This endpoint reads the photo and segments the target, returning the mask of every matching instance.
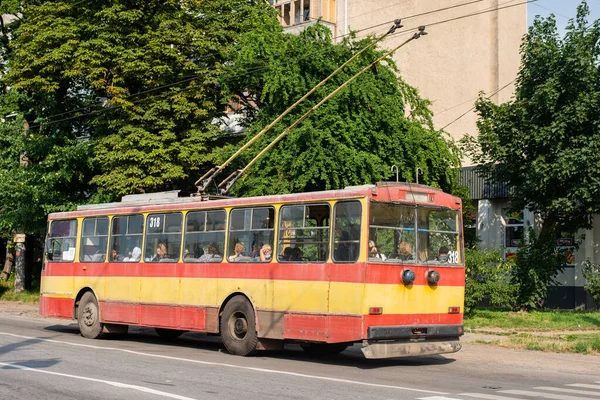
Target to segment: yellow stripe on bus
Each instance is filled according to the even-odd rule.
[[[59,297],[52,293],[72,293],[72,299],[82,287],[91,287],[100,301],[115,301],[166,304],[220,306],[226,297],[235,292],[246,293],[256,308],[283,311],[348,314],[368,314],[369,307],[383,307],[384,314],[437,313],[448,313],[448,306],[462,306],[464,298],[463,288],[458,286],[441,286],[436,288],[428,286],[419,286],[407,287],[395,284],[368,284],[333,282],[316,281],[300,281],[208,278],[120,277],[100,277],[94,278],[74,277],[72,281],[63,277],[44,277],[44,293],[49,297]]]

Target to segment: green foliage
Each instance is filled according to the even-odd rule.
[[[590,260],[586,260],[583,264],[583,275],[587,281],[584,286],[586,290],[590,295],[596,304],[598,310],[600,310],[600,265],[591,263]]]
[[[498,249],[479,249],[475,246],[465,249],[466,274],[465,283],[465,314],[472,315],[477,307],[483,300],[487,299],[492,306],[513,308],[515,304],[515,297],[517,290],[517,286],[511,282],[511,272],[513,268],[513,263],[509,261],[504,261]]]
[[[521,241],[517,253],[511,281],[518,286],[517,299],[517,304],[521,310],[528,310],[537,309],[543,306],[543,301],[547,296],[549,287],[557,284],[554,280],[558,273],[562,272],[567,261],[566,253],[556,252],[555,248],[556,244],[554,231],[550,230],[540,232],[537,236],[533,228],[529,228],[528,240]]]
[[[392,165],[397,165],[404,180],[414,181],[416,167],[424,170],[419,182],[441,187],[450,192],[455,188],[459,161],[458,149],[444,133],[433,130],[427,102],[419,98],[416,90],[396,76],[396,67],[390,59],[375,68],[371,69],[320,107],[264,156],[232,190],[237,195],[257,195],[334,189],[396,178],[390,169]],[[261,65],[267,57],[269,68],[257,70],[256,76],[247,81],[245,93],[237,93],[243,103],[255,103],[259,108],[248,116],[248,139],[264,128],[292,103],[303,95],[360,49],[371,43],[372,38],[335,44],[331,43],[331,32],[324,25],[316,24],[299,35],[286,35],[261,41],[248,37],[250,41],[240,43],[233,62],[233,66]],[[320,100],[382,54],[381,50],[369,49],[286,117],[245,154],[233,168],[239,168],[247,163],[278,134]],[[231,80],[225,80],[228,86],[240,86],[235,68]],[[234,149],[228,148],[225,154],[230,155]],[[418,41],[408,45],[419,46]]]
[[[480,152],[470,156],[478,163],[491,165],[498,180],[512,187],[511,202],[516,209],[527,207],[540,213],[546,229],[574,230],[591,227],[591,216],[600,212],[600,169],[589,167],[600,164],[600,71],[598,67],[600,51],[600,24],[598,20],[588,23],[589,8],[584,1],[578,8],[576,18],[569,23],[565,37],[559,38],[554,18],[536,19],[530,28],[521,47],[521,68],[517,79],[515,100],[497,106],[483,97],[477,103],[479,138],[470,140]]]

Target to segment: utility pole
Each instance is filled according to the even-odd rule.
[[[14,236],[15,248],[15,281],[14,292],[17,293],[23,292],[25,290],[26,280],[26,262],[25,255],[26,251],[25,244],[25,234],[17,234]]]

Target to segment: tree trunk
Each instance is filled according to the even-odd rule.
[[[7,281],[10,276],[11,270],[13,265],[14,259],[12,251],[11,252],[12,243],[11,241],[7,241],[6,246],[6,257],[5,261],[4,268],[1,274],[1,278],[3,281]]]

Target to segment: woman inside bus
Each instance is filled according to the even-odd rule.
[[[408,260],[412,260],[412,247],[410,243],[402,241],[398,245],[396,254],[394,258],[397,259],[405,261]]]
[[[156,250],[156,255],[150,260],[153,262],[160,262],[160,260],[166,257],[167,249],[166,250],[166,245],[163,243],[159,243]],[[132,253],[132,257],[133,259],[133,255]]]
[[[197,261],[202,262],[219,262],[222,260],[222,256],[221,256],[219,251],[219,247],[217,243],[212,243],[208,245],[206,253],[200,256],[199,260]]]
[[[385,255],[381,254],[376,246],[375,242],[373,240],[369,240],[368,244],[369,246],[368,258],[377,258],[382,260],[386,259]]]
[[[244,255],[246,248],[244,244],[240,242],[239,242],[235,244],[234,251],[234,255],[229,256],[228,261],[232,262],[249,261],[251,260],[251,258]]]
[[[257,261],[264,262],[270,262],[272,257],[272,249],[270,245],[268,244],[264,244],[260,249],[257,256],[253,257],[252,261],[257,262]]]

